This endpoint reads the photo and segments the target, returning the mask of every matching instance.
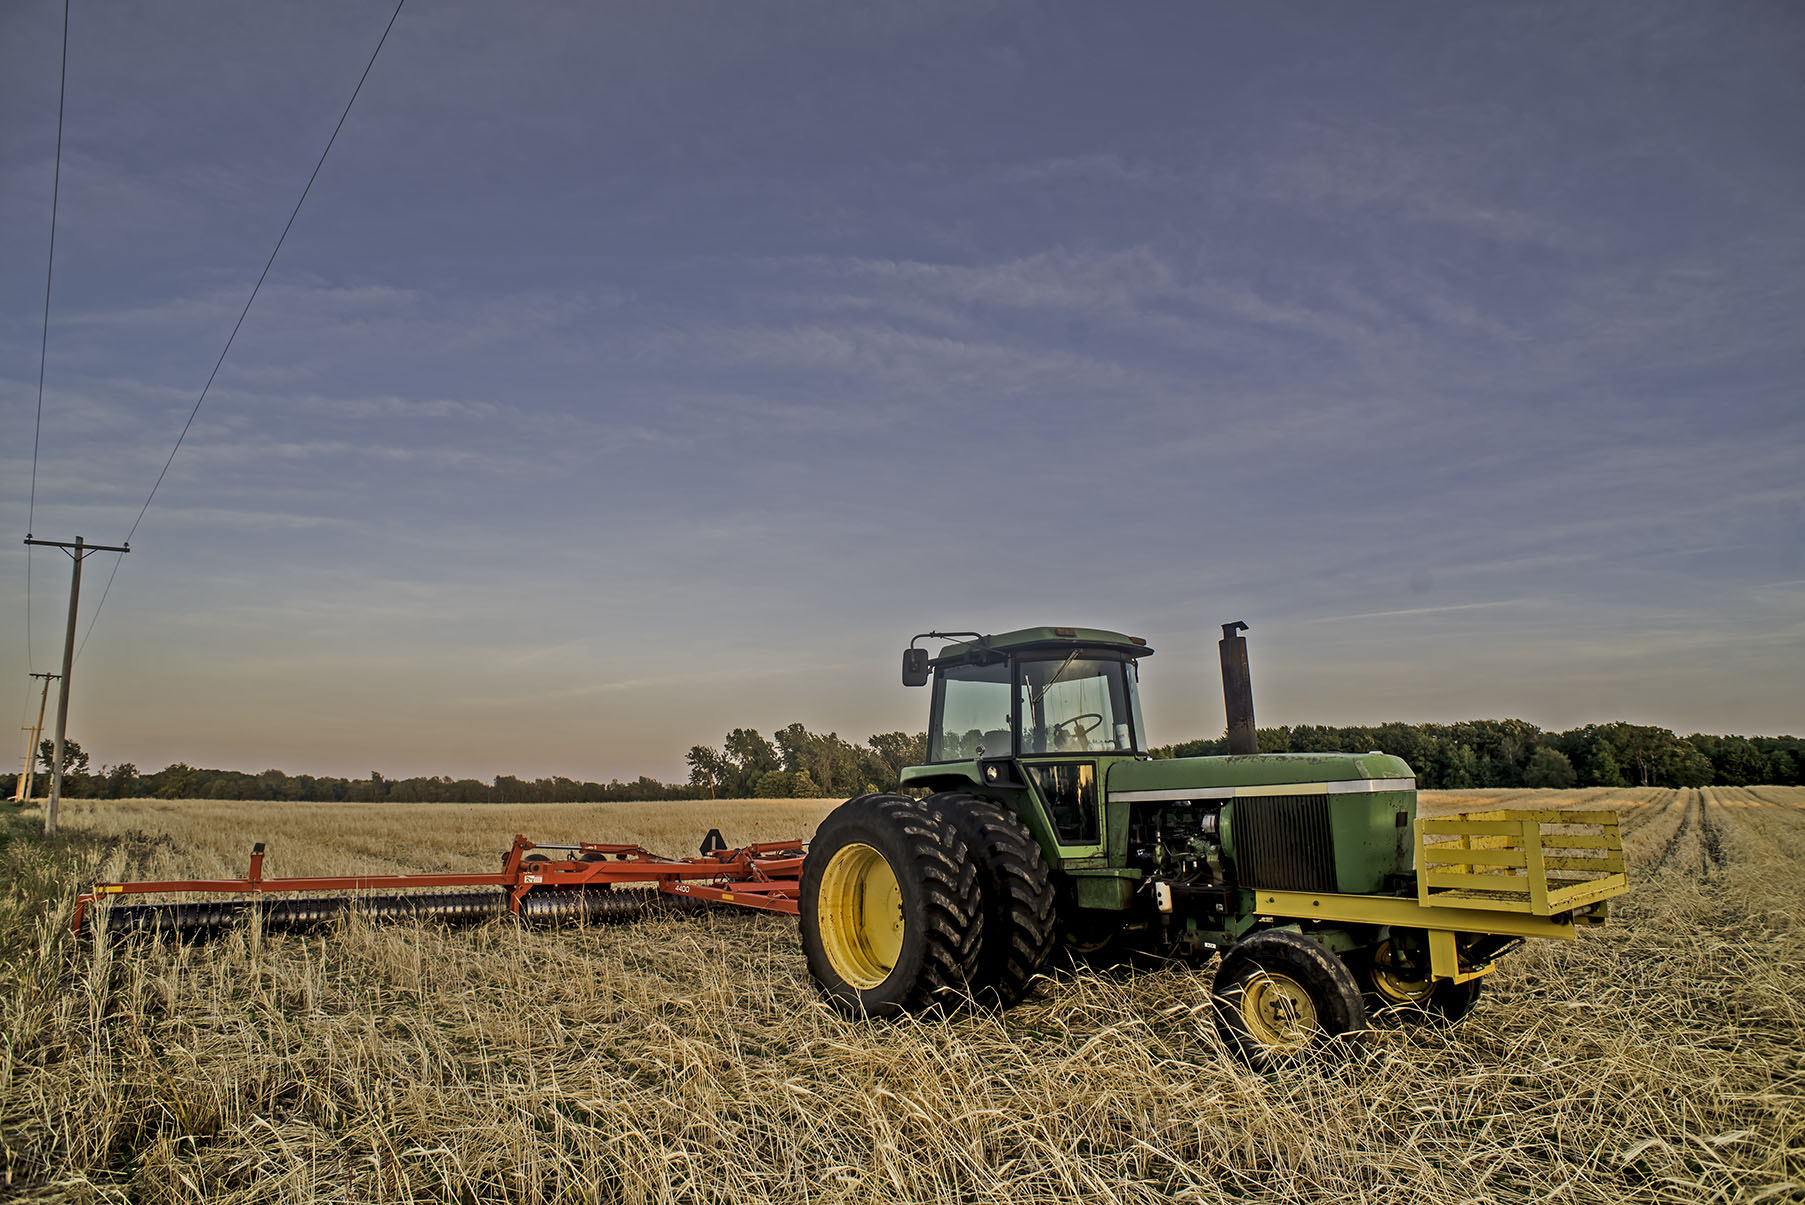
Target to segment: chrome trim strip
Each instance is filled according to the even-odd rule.
[[[1279,795],[1348,794],[1414,790],[1416,785],[1414,778],[1344,780],[1328,782],[1162,789],[1148,791],[1110,792],[1107,797],[1110,802],[1138,802],[1228,799]]]

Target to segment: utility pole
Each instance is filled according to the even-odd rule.
[[[73,563],[72,582],[61,677],[50,791],[46,806],[44,824],[46,834],[55,834],[57,827],[62,780],[71,673],[74,658],[82,564],[86,555],[104,551],[124,554],[130,551],[129,544],[122,546],[87,545],[79,535],[73,543],[33,539],[28,533],[24,544],[61,548],[70,555]]]
[[[34,769],[41,737],[50,681],[58,679],[60,675],[32,672],[29,677],[43,679],[44,684],[41,691],[40,708],[35,725],[28,729],[31,733],[25,765],[20,774],[14,802],[27,801],[31,796],[35,776]]]

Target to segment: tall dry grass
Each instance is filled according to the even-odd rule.
[[[1209,1024],[1209,966],[1059,976],[1014,1012],[887,1024],[849,1023],[819,1004],[809,986],[789,919],[714,911],[578,932],[351,925],[327,936],[237,934],[209,946],[138,944],[100,951],[65,936],[70,899],[83,879],[238,871],[251,840],[270,841],[274,873],[490,865],[515,830],[548,839],[634,840],[675,854],[715,825],[734,841],[797,835],[826,811],[816,803],[391,808],[140,802],[71,807],[72,840],[60,848],[15,841],[4,848],[0,1162],[11,1191],[28,1199],[86,1201],[832,1202],[1312,1201],[1358,1202],[1799,1200],[1805,1193],[1805,932],[1797,888],[1805,845],[1805,790],[1538,794],[1540,803],[1622,807],[1635,886],[1611,928],[1515,954],[1459,1030],[1380,1029],[1355,1056],[1254,1075],[1229,1059]],[[1425,808],[1497,806],[1497,800],[1425,797]]]

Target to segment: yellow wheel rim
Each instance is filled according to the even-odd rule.
[[[1393,963],[1390,940],[1381,943],[1375,950],[1372,959],[1372,980],[1376,993],[1391,1003],[1404,1004],[1419,1002],[1430,993],[1433,983],[1430,975],[1405,963]]]
[[[1278,1047],[1296,1047],[1308,1044],[1320,1032],[1316,1009],[1307,991],[1296,981],[1284,975],[1261,972],[1244,986],[1241,1002],[1241,1014],[1249,1032],[1264,1045]]]
[[[860,989],[876,988],[887,979],[901,954],[905,925],[900,886],[893,870],[879,850],[863,843],[846,845],[833,855],[823,873],[816,905],[822,946],[834,970],[848,985]]]

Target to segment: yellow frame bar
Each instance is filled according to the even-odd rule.
[[[1425,905],[1411,899],[1397,897],[1259,890],[1255,894],[1257,914],[1279,918],[1379,925],[1426,930],[1429,940],[1432,973],[1436,978],[1462,982],[1490,973],[1491,966],[1472,972],[1462,972],[1458,965],[1456,934],[1493,934],[1526,938],[1576,940],[1577,932],[1574,921],[1509,911]]]

